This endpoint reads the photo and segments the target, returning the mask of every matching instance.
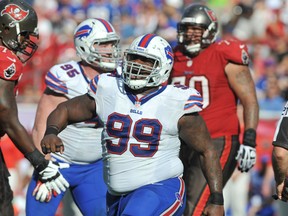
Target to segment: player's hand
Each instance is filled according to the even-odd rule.
[[[280,184],[279,183],[276,187],[276,194],[272,196],[275,200],[279,199],[284,202],[287,202],[288,200],[288,178],[286,178],[285,181]]]
[[[51,153],[51,152],[55,153],[56,152],[60,152],[62,154],[64,151],[64,146],[62,141],[57,135],[53,134],[47,134],[49,135],[45,135],[43,139],[41,140],[41,144],[42,152],[45,154]]]
[[[253,147],[242,144],[239,149],[237,155],[235,159],[238,161],[238,170],[240,170],[242,172],[247,172],[255,165],[256,161],[256,149]]]
[[[41,202],[49,202],[51,200],[52,196],[52,190],[49,182],[43,183],[42,182],[38,180],[37,184],[34,190],[33,191],[32,195],[35,196],[35,199]]]
[[[222,205],[208,204],[207,207],[206,207],[201,215],[202,216],[220,216],[224,215],[224,206]]]
[[[41,181],[45,183],[48,182],[50,183],[51,189],[55,190],[58,193],[56,194],[60,194],[62,190],[64,193],[69,186],[69,184],[67,181],[62,175],[59,171],[59,169],[68,168],[69,168],[70,165],[67,163],[61,163],[49,161],[49,162],[46,168],[39,172],[40,178]]]

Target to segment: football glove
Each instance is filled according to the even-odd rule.
[[[256,149],[253,147],[242,144],[239,149],[237,154],[236,159],[238,162],[238,170],[240,170],[242,172],[247,172],[255,165],[256,161]]]
[[[41,202],[49,202],[51,200],[52,196],[52,190],[49,182],[43,183],[42,182],[38,180],[37,184],[34,190],[33,191],[32,195],[35,196],[35,199]]]
[[[256,133],[255,129],[250,128],[244,131],[243,139],[243,143],[240,147],[237,154],[236,158],[235,158],[238,162],[238,170],[240,170],[242,172],[247,172],[255,165],[256,161],[256,148],[255,150],[256,144]]]
[[[68,168],[70,165],[67,163],[61,163],[49,161],[49,162],[46,168],[39,172],[40,177],[40,181],[44,183],[49,182],[52,190],[53,189],[54,190],[59,194],[60,194],[62,190],[64,193],[69,186],[69,184],[67,181],[62,175],[59,171],[59,169]]]

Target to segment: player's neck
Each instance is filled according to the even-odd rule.
[[[101,74],[103,72],[87,64],[81,62],[81,66],[85,75],[91,80],[92,79],[97,75]]]
[[[131,92],[139,98],[141,98],[151,93],[152,92],[156,91],[161,87],[159,86],[155,87],[148,87],[136,90],[132,90],[131,88]]]

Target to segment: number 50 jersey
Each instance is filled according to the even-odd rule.
[[[157,182],[182,175],[183,171],[183,165],[179,158],[180,141],[178,137],[178,121],[184,114],[202,111],[202,98],[198,92],[194,89],[188,88],[178,88],[172,85],[164,86],[153,92],[139,99],[134,95],[130,93],[123,83],[121,78],[110,74],[102,74],[93,79],[90,84],[89,95],[95,99],[97,116],[104,122],[104,128],[102,136],[104,171],[105,181],[111,194],[117,195],[124,194],[145,185]]]

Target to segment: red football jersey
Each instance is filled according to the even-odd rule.
[[[0,46],[0,63],[1,61],[0,68],[0,78],[4,79],[5,80],[11,80],[15,81],[18,80],[22,73],[23,64],[22,63],[14,53],[10,50],[3,46]]]
[[[212,44],[197,56],[193,58],[189,58],[182,53],[180,46],[175,47],[174,52],[175,61],[171,75],[172,84],[180,84],[195,88],[200,92],[203,98],[203,105],[204,110],[200,112],[206,122],[206,123],[212,138],[214,138],[226,135],[235,135],[239,133],[239,123],[237,115],[237,97],[230,87],[225,72],[225,66],[230,62],[244,65],[248,65],[249,61],[247,46],[237,41],[226,41],[225,40]]]

